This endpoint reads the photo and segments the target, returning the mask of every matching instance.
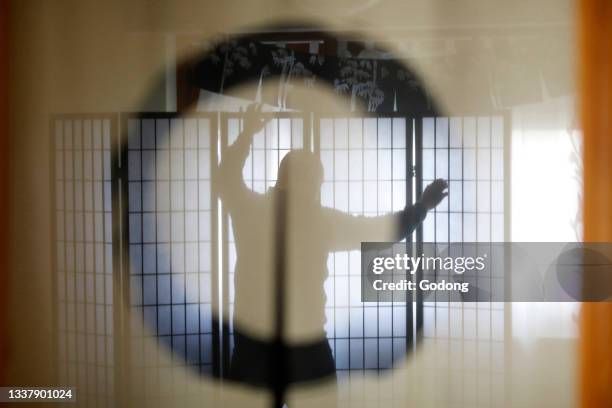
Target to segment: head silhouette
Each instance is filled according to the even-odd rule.
[[[285,192],[291,192],[292,196],[304,200],[319,201],[321,186],[323,179],[323,167],[319,158],[313,153],[309,151],[301,149],[289,151],[282,160],[279,166],[276,188]]]

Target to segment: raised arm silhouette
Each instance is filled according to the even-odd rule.
[[[324,282],[328,274],[327,267],[328,253],[336,251],[359,249],[361,241],[384,241],[399,240],[410,235],[430,210],[445,197],[446,181],[437,179],[425,189],[419,202],[405,207],[402,211],[374,217],[354,216],[335,209],[320,206],[320,193],[323,177],[322,163],[316,155],[306,150],[291,150],[281,161],[276,185],[263,194],[255,193],[245,185],[242,174],[254,135],[261,131],[267,122],[262,116],[260,107],[252,104],[245,114],[243,130],[235,142],[223,152],[218,174],[217,184],[223,204],[231,216],[237,254],[235,269],[234,349],[230,370],[230,378],[259,386],[278,387],[281,380],[284,386],[335,375],[335,364],[324,331],[326,298],[324,290]],[[279,342],[282,342],[282,353],[279,357]],[[281,360],[280,364],[269,363]]]

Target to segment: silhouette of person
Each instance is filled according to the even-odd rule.
[[[238,381],[271,388],[278,387],[278,381],[283,381],[285,385],[310,381],[335,375],[335,365],[324,329],[326,296],[324,290],[324,282],[327,276],[327,261],[329,252],[359,249],[362,241],[383,241],[400,240],[408,236],[426,216],[427,211],[437,206],[446,195],[447,182],[443,180],[436,180],[425,189],[419,202],[405,207],[402,211],[374,217],[355,216],[320,205],[320,192],[323,179],[323,168],[319,157],[306,150],[291,150],[280,162],[277,184],[264,194],[258,194],[247,187],[243,179],[243,168],[250,151],[253,136],[265,126],[266,121],[260,114],[260,109],[252,104],[246,111],[243,130],[235,142],[224,151],[219,168],[218,188],[223,203],[231,216],[237,254],[235,269],[234,346],[229,377]],[[276,366],[269,363],[278,359],[275,338],[279,329],[283,345],[283,378],[279,379]],[[282,302],[278,304],[274,288],[277,279],[282,279]],[[275,324],[277,307],[282,308],[282,325]],[[273,274],[278,268],[279,251],[282,255],[281,276]]]

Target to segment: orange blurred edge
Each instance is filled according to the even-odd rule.
[[[579,75],[580,109],[584,139],[584,236],[586,242],[612,242],[612,219],[610,212],[612,208],[612,2],[608,0],[580,0],[578,13],[579,33]],[[612,303],[607,302],[599,303],[584,303],[582,307],[580,327],[579,396],[579,405],[583,408],[595,408],[612,407]]]
[[[0,0],[0,384],[5,385],[7,380],[6,376],[7,372],[8,314],[8,294],[9,252],[9,161],[9,105],[8,101],[9,93],[9,0]]]

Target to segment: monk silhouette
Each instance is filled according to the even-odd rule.
[[[237,252],[235,271],[234,350],[231,361],[229,377],[238,381],[273,389],[283,389],[290,385],[335,376],[335,363],[324,331],[326,298],[323,286],[327,276],[327,260],[330,252],[360,249],[361,241],[395,241],[408,237],[425,217],[428,211],[438,205],[446,195],[447,182],[443,180],[436,180],[425,189],[419,202],[405,207],[402,211],[374,217],[354,216],[338,210],[321,206],[320,193],[323,177],[323,168],[319,157],[306,150],[291,150],[280,162],[277,184],[264,194],[255,193],[245,185],[242,173],[254,137],[266,124],[257,105],[251,105],[246,112],[243,129],[236,141],[223,152],[217,185],[223,204],[231,216]]]

